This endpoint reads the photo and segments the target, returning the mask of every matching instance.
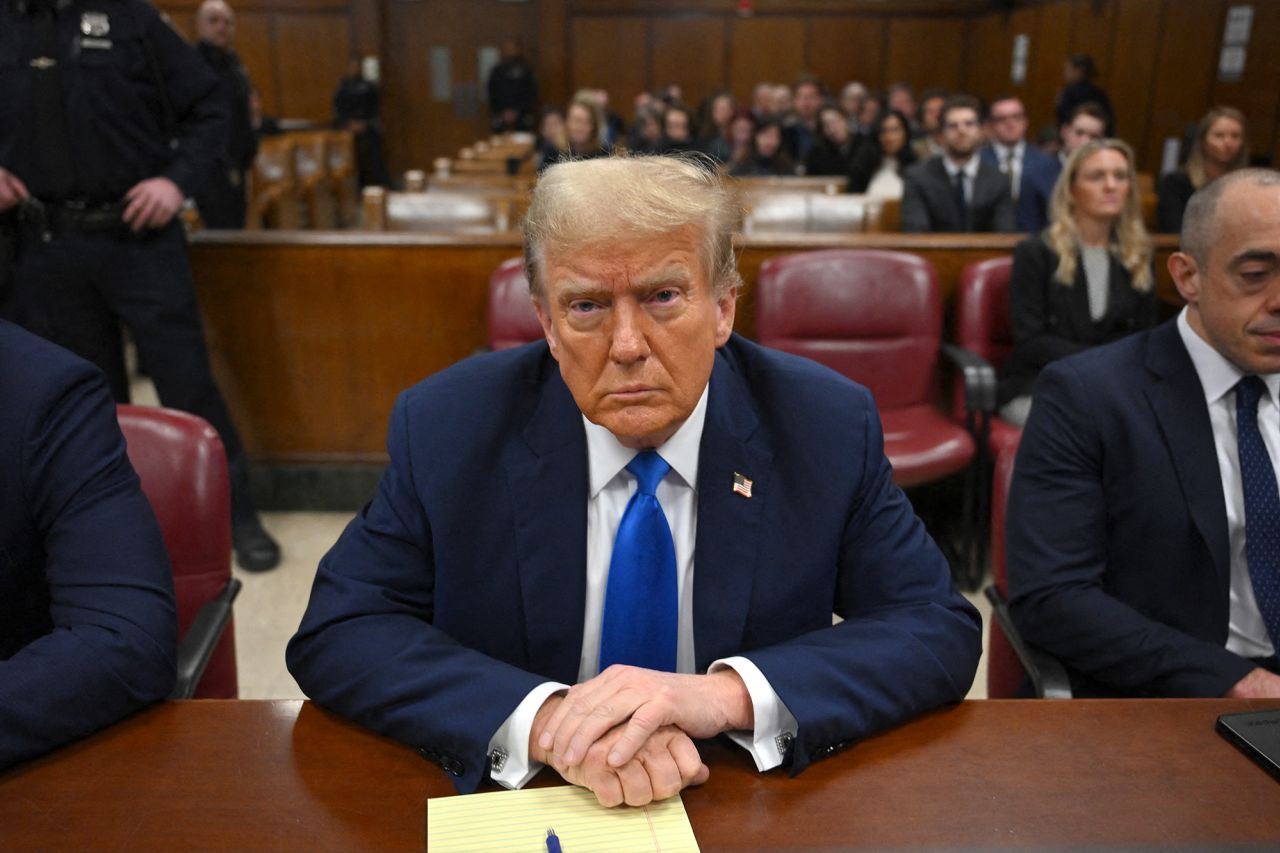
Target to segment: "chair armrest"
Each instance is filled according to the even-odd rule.
[[[943,354],[962,374],[964,385],[966,412],[971,414],[977,412],[992,413],[996,410],[997,388],[997,377],[995,369],[990,363],[973,351],[951,343],[943,343],[941,347]]]
[[[1020,662],[1032,680],[1037,697],[1049,699],[1072,699],[1070,682],[1065,669],[1055,658],[1027,644],[1012,621],[1005,598],[994,585],[989,585],[983,592],[992,606],[992,612],[1015,652]]]
[[[220,595],[201,607],[188,630],[179,643],[177,655],[177,680],[169,699],[187,699],[191,698],[232,615],[232,605],[242,586],[238,579],[230,578]]]

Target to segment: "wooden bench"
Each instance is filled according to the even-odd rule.
[[[490,234],[508,232],[512,222],[513,196],[500,193],[459,193],[438,191],[406,192],[389,191],[381,187],[366,187],[363,194],[363,228],[367,231],[409,231],[457,234]]]

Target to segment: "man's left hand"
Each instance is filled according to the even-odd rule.
[[[174,182],[165,177],[156,177],[141,181],[124,194],[127,204],[123,214],[123,220],[135,233],[150,228],[161,228],[167,225],[179,211],[183,202],[183,194]]]
[[[610,766],[618,768],[630,761],[650,736],[662,726],[673,725],[692,738],[710,738],[724,731],[753,729],[754,715],[749,693],[739,675],[731,667],[708,675],[673,674],[615,664],[593,679],[571,687],[540,734],[538,746],[554,755],[556,763],[570,768],[582,762],[589,748],[616,726],[626,724],[607,759]]]

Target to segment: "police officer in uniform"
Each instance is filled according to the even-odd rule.
[[[203,223],[210,228],[239,229],[245,226],[247,204],[246,191],[246,178],[258,149],[258,137],[252,125],[250,106],[251,85],[246,69],[233,47],[235,31],[235,16],[230,6],[223,0],[204,0],[197,12],[196,22],[198,39],[196,49],[222,82],[222,96],[227,100],[230,122],[225,148],[209,172],[207,181],[195,198]]]
[[[139,0],[0,0],[0,211],[19,221],[17,247],[4,313],[44,337],[97,364],[107,375],[117,401],[128,397],[118,322],[129,328],[164,405],[201,415],[219,431],[227,452],[232,484],[233,543],[242,568],[265,571],[279,563],[279,547],[262,527],[249,497],[247,458],[221,395],[213,382],[181,224],[175,214],[225,145],[227,116],[217,79],[200,57],[151,6]]]

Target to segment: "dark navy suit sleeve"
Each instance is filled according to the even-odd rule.
[[[948,565],[901,490],[893,483],[891,466],[884,454],[881,421],[867,391],[859,390],[864,402],[855,413],[863,433],[862,458],[851,467],[862,472],[842,536],[834,609],[842,622],[760,650],[744,653],[762,672],[799,723],[789,770],[796,775],[812,761],[829,755],[861,738],[948,703],[961,701],[971,685],[981,653],[981,619],[953,586]]]
[[[1112,553],[1108,546],[1108,497],[1103,466],[1109,448],[1093,406],[1097,393],[1074,368],[1074,358],[1048,366],[1035,387],[1035,403],[1021,440],[1009,501],[1007,547],[1012,616],[1027,641],[1061,659],[1067,666],[1126,695],[1223,696],[1253,665],[1217,644],[1200,640],[1144,614],[1108,592],[1108,572],[1141,570],[1141,566],[1108,565],[1110,560],[1144,560],[1142,553]],[[1140,494],[1141,483],[1130,481],[1121,486],[1129,501],[1154,501],[1156,496]],[[1134,392],[1131,405],[1142,408],[1144,401]]]
[[[402,395],[392,416],[388,441],[390,462],[374,499],[349,526],[321,562],[304,619],[287,650],[287,666],[305,692],[319,704],[375,730],[409,744],[452,774],[459,792],[473,792],[487,775],[487,741],[532,688],[547,680],[464,646],[434,625],[437,603],[431,522],[418,496],[417,472],[412,461],[410,409]],[[481,624],[491,615],[476,611],[473,618]]]
[[[4,470],[1,475],[20,483],[31,526],[42,541],[52,630],[30,642],[0,664],[0,767],[33,757],[102,728],[167,695],[174,684],[177,629],[170,569],[158,525],[129,463],[114,404],[101,374],[78,362],[38,392],[25,417],[18,470]],[[6,558],[0,541],[0,564]]]

